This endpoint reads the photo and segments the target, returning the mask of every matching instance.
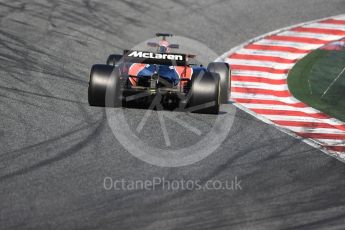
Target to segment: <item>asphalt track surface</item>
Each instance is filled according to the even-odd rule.
[[[148,164],[130,155],[114,136],[106,121],[105,110],[101,108],[90,108],[87,103],[87,86],[89,69],[92,64],[103,62],[109,53],[118,52],[151,37],[155,32],[166,31],[198,40],[214,50],[220,55],[232,47],[261,34],[286,26],[306,21],[345,13],[345,0],[317,0],[289,1],[285,0],[185,1],[38,1],[2,1],[0,3],[0,105],[1,111],[0,150],[0,229],[295,229],[343,229],[345,225],[345,164],[289,136],[237,109],[234,124],[226,140],[216,152],[196,164],[175,168],[160,167]],[[119,179],[140,180],[164,177],[169,180],[228,180],[237,176],[242,182],[240,191],[166,191],[162,189],[130,191],[106,191],[103,187],[103,179],[107,176]],[[144,115],[145,110],[131,109],[125,112],[136,121]],[[192,134],[187,132],[181,137],[176,139],[182,146],[186,140],[193,141]],[[148,135],[143,135],[147,140],[159,145],[159,138]],[[157,129],[152,121],[145,126],[148,132]],[[206,121],[212,118],[202,115],[196,115],[197,120]],[[176,129],[176,124],[167,123],[167,128]]]

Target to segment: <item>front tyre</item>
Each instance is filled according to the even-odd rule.
[[[117,67],[115,67],[108,65],[104,65],[96,64],[98,65],[93,65],[91,70],[88,91],[88,101],[90,106],[109,107],[117,107],[121,106],[120,89],[120,73]]]

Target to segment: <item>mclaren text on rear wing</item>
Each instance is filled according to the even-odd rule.
[[[126,62],[127,62],[150,64],[170,65],[175,66],[183,66],[187,64],[187,59],[186,54],[168,53],[155,53],[147,51],[144,51],[128,50],[124,52],[124,58]]]

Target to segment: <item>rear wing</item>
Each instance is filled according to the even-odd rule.
[[[167,37],[171,37],[174,35],[170,33],[156,33],[156,36],[159,37],[165,37],[163,38]]]
[[[155,53],[147,51],[127,50],[125,50],[123,55],[125,63],[126,62],[138,63],[149,64],[170,65],[171,66],[186,66],[188,63],[188,59],[189,55],[176,53]]]

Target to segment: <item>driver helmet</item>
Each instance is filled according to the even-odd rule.
[[[158,51],[160,53],[168,53],[170,52],[169,45],[168,41],[164,40],[163,40],[159,42],[159,46]]]

